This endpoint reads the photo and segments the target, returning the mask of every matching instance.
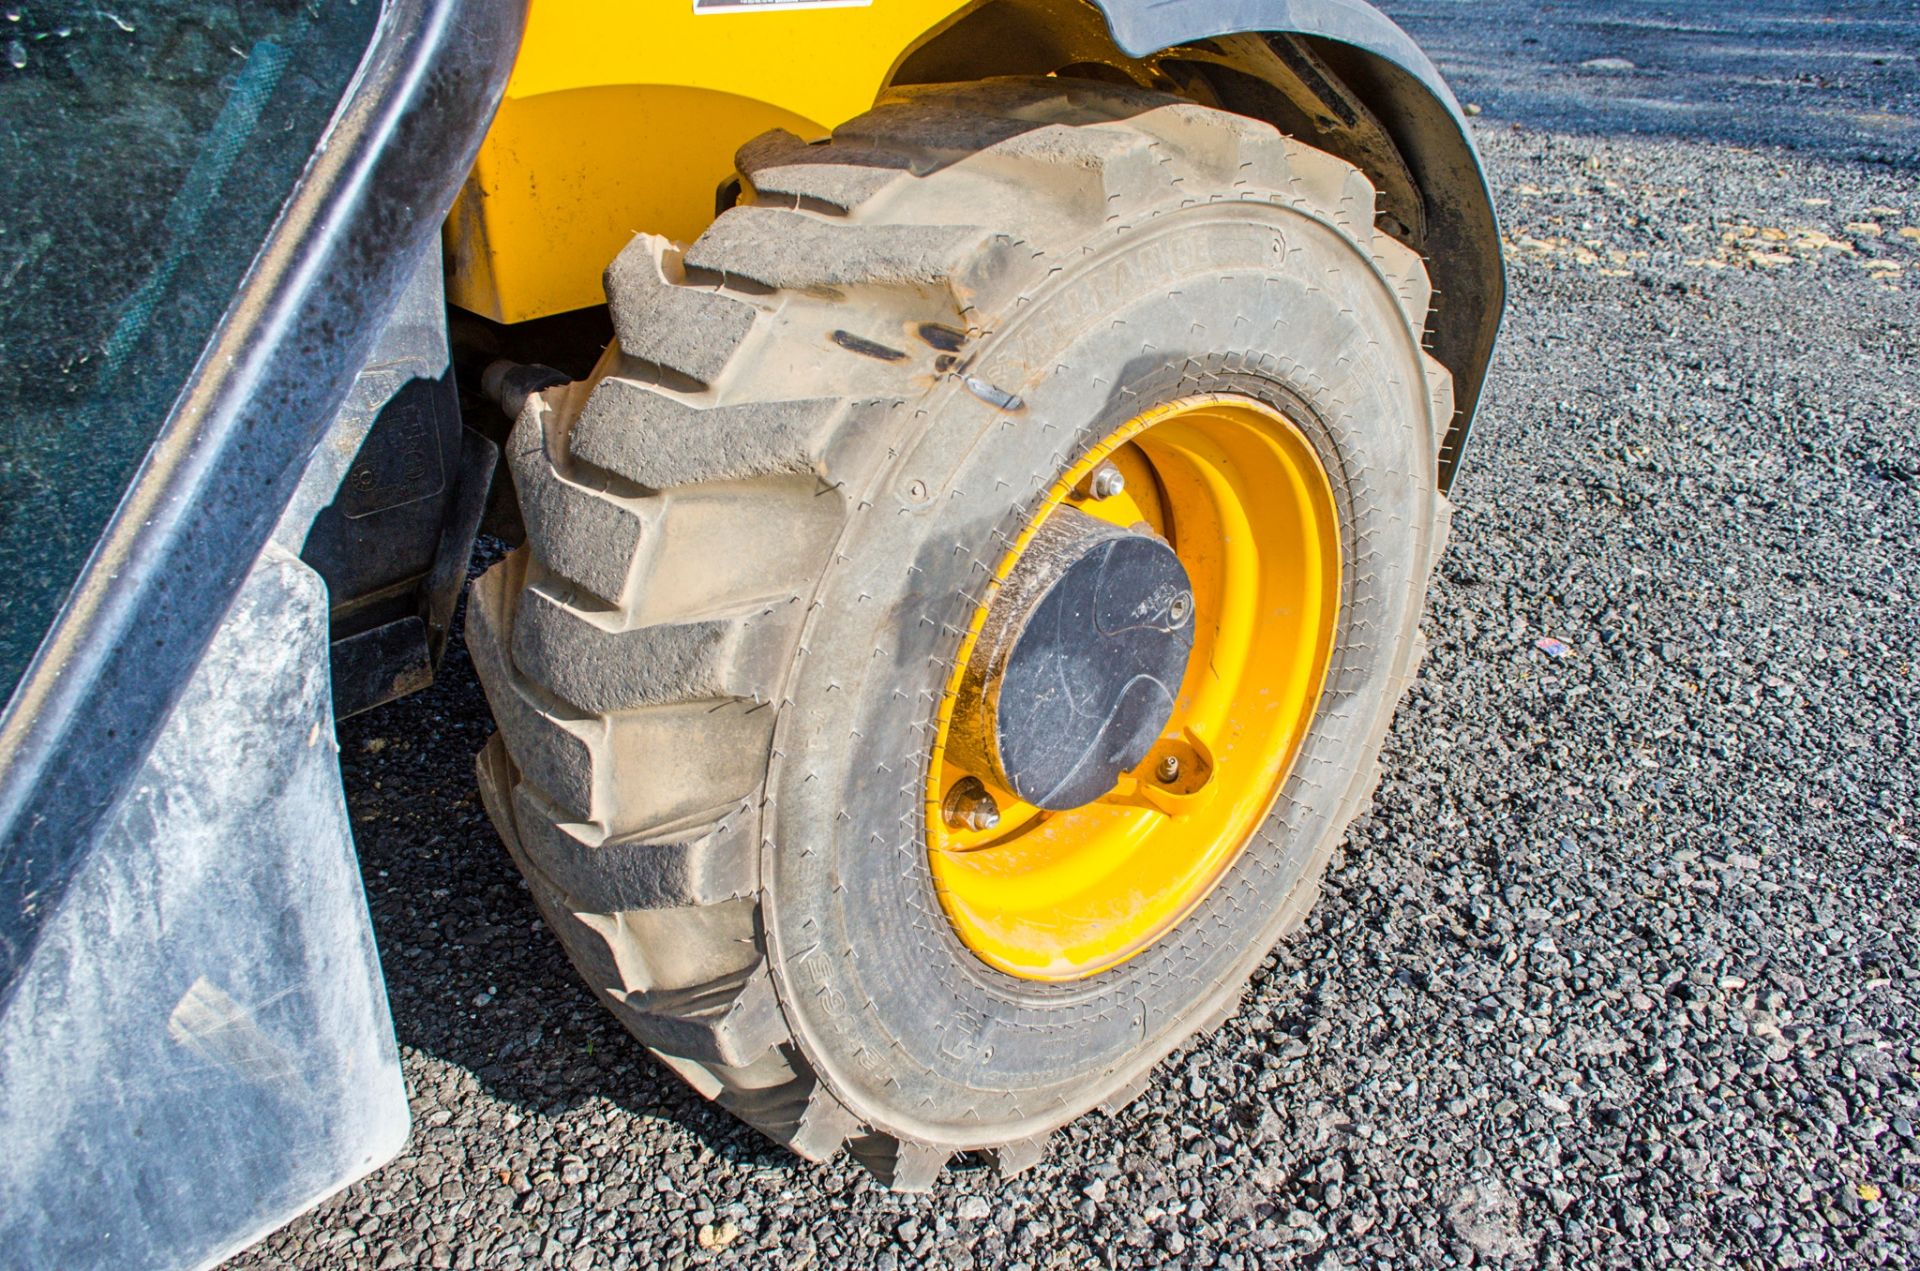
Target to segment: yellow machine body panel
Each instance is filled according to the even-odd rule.
[[[719,187],[733,175],[733,154],[740,144],[771,128],[783,128],[811,141],[870,106],[904,55],[963,8],[969,0],[880,0],[872,5],[833,7],[759,3],[699,13],[691,0],[534,0],[524,40],[503,101],[445,231],[449,301],[497,322],[517,322],[603,303],[602,271],[637,231],[689,242],[713,220]]]

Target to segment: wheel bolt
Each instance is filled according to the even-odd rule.
[[[1181,764],[1177,755],[1170,754],[1165,756],[1159,761],[1155,771],[1157,779],[1163,784],[1170,784],[1178,780],[1181,772]]]
[[[1102,463],[1090,476],[1087,487],[1089,496],[1093,499],[1100,500],[1114,497],[1124,492],[1126,485],[1124,476],[1117,467],[1110,463]]]
[[[968,777],[953,785],[943,802],[943,817],[950,828],[958,830],[986,831],[994,829],[1000,822],[1000,812],[994,798],[977,778]]]

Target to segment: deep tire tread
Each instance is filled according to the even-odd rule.
[[[528,543],[476,581],[469,640],[500,729],[476,761],[489,814],[580,973],[630,1030],[695,1088],[810,1160],[845,1148],[894,1189],[930,1189],[955,1149],[872,1131],[815,1075],[783,1018],[757,914],[760,844],[753,840],[774,720],[811,578],[825,566],[842,512],[836,473],[857,448],[831,384],[797,386],[780,372],[778,315],[786,305],[846,303],[845,345],[883,362],[894,334],[932,323],[964,343],[981,334],[967,301],[974,282],[1006,264],[1080,250],[1059,240],[1058,225],[1108,231],[1195,202],[1234,198],[1286,203],[1340,230],[1394,292],[1415,341],[1423,338],[1432,294],[1419,256],[1374,229],[1375,192],[1356,168],[1255,122],[1109,85],[1046,79],[904,90],[840,129],[824,147],[775,131],[748,143],[737,157],[748,197],[685,250],[642,234],[608,268],[606,282],[617,339],[593,380],[537,393],[522,412],[508,450],[528,526]],[[1044,1133],[989,1150],[1002,1174],[1029,1168],[1046,1152]],[[1304,920],[1337,833],[1285,904],[1291,928]],[[1418,662],[1407,647],[1374,730],[1379,741]],[[1340,810],[1343,828],[1366,807],[1378,767],[1356,776]],[[1152,1067],[1120,1077],[1102,1106],[1117,1111],[1146,1085]],[[1451,380],[1428,359],[1429,397],[1451,417]],[[1223,1020],[1239,1002],[1240,984],[1209,990],[1210,1015]],[[950,224],[953,208],[1006,214]],[[939,195],[934,173],[971,197]]]

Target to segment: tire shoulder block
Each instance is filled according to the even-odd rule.
[[[933,226],[893,224],[849,226],[796,211],[746,205],[723,214],[687,252],[686,264],[715,276],[767,288],[805,291],[864,285],[945,288],[992,236],[984,228],[962,225]]]
[[[835,400],[754,401],[699,407],[644,383],[617,377],[603,378],[584,407],[571,435],[571,454],[649,489],[817,471],[842,406]]]
[[[634,238],[607,269],[604,282],[622,355],[674,372],[705,386],[715,383],[753,327],[757,313],[751,305],[708,288],[686,285],[680,256],[665,238],[642,233]]]

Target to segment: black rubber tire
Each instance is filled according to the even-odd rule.
[[[532,397],[509,445],[529,542],[475,583],[468,638],[500,729],[478,760],[487,808],[582,975],[636,1036],[695,1087],[801,1154],[819,1160],[846,1146],[896,1188],[927,1188],[956,1150],[989,1151],[1008,1172],[1037,1160],[1050,1131],[1091,1108],[1123,1104],[1181,1040],[1227,1015],[1265,951],[1304,918],[1329,855],[1371,794],[1384,729],[1416,662],[1426,581],[1445,534],[1436,445],[1452,415],[1450,378],[1422,349],[1430,286],[1418,255],[1374,229],[1374,190],[1355,168],[1246,119],[1121,86],[1051,78],[914,89],[891,95],[819,147],[773,132],[741,150],[746,199],[684,251],[643,235],[612,264],[606,280],[618,340],[588,380]],[[1003,976],[968,954],[944,919],[925,859],[920,795],[935,712],[980,583],[1052,481],[1096,440],[1155,401],[1215,388],[1246,393],[1285,409],[1310,436],[1331,475],[1344,528],[1343,601],[1331,667],[1314,724],[1269,820],[1195,913],[1122,966],[1075,984],[1041,984]]]

